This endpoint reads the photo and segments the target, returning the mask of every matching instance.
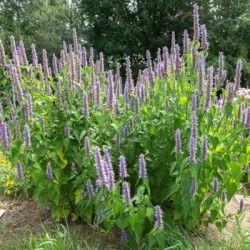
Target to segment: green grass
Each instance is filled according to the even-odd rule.
[[[7,250],[80,250],[84,249],[89,250],[97,250],[106,249],[115,250],[122,249],[118,244],[117,246],[111,245],[102,245],[101,238],[95,235],[87,240],[83,233],[78,232],[71,233],[67,224],[66,225],[58,224],[54,230],[49,230],[44,227],[41,235],[31,235],[27,238],[21,239],[14,237],[10,242],[6,243],[1,235],[1,232],[3,232],[4,228],[0,229],[0,249]],[[227,239],[221,242],[208,242],[201,236],[197,233],[192,233],[192,237],[182,226],[171,224],[166,229],[166,245],[164,250],[181,250],[185,249],[190,250],[233,250],[237,249],[248,250],[250,249],[250,230],[244,230],[240,227],[236,227]],[[123,249],[136,250],[137,248],[133,243],[132,238],[129,244],[123,246]],[[142,250],[149,250],[146,245],[142,245]]]

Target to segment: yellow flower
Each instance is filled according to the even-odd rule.
[[[10,190],[6,190],[6,194],[9,195],[11,194],[11,191]]]
[[[5,176],[6,180],[10,180],[10,176],[8,175]]]

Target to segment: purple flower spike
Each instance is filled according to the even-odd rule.
[[[115,190],[115,179],[114,172],[113,170],[109,170],[108,177],[108,183],[107,187],[110,192],[111,190],[111,192]]]
[[[68,137],[70,134],[70,127],[68,123],[65,125],[65,135]]]
[[[244,204],[245,206],[244,201],[244,200],[243,197],[240,201],[240,211],[243,211],[244,209]]]
[[[88,155],[90,154],[90,141],[89,137],[85,137],[84,142],[85,153]]]
[[[194,137],[190,136],[189,151],[189,159],[190,163],[195,164],[197,162],[196,159],[196,150],[197,152],[196,139]]]
[[[101,170],[102,158],[100,148],[97,146],[95,149],[95,161],[97,174],[99,178],[100,180],[101,178]]]
[[[176,132],[175,136],[176,146],[176,153],[177,155],[181,154],[181,146],[182,148],[181,141],[181,133],[180,129],[177,129]]]
[[[129,128],[126,124],[124,127],[124,137],[128,137],[129,135]]]
[[[130,194],[130,190],[127,182],[123,182],[122,187],[122,192],[124,200],[124,203],[128,205],[128,203],[129,205],[131,201]]]
[[[204,54],[201,54],[198,62],[198,69],[199,75],[198,73],[199,89],[199,90],[201,94],[203,89],[204,84],[205,72],[205,61]]]
[[[74,51],[77,52],[78,47],[77,34],[76,30],[74,27],[72,33],[74,47]]]
[[[85,199],[86,195],[86,192],[83,190],[80,191],[80,192],[82,199]]]
[[[193,196],[195,195],[198,189],[198,186],[196,178],[192,178],[191,186],[190,191],[190,195]]]
[[[223,202],[227,202],[227,194],[226,190],[223,190],[222,193],[222,200]]]
[[[33,44],[31,45],[32,55],[32,60],[33,60],[32,64],[35,69],[38,69],[39,65],[38,67],[38,60],[36,51],[36,47],[35,44]]]
[[[52,168],[50,163],[48,163],[47,167],[46,172],[48,179],[53,179],[53,173]]]
[[[76,164],[74,163],[71,164],[71,169],[73,172],[76,171]]]
[[[5,51],[4,47],[2,43],[2,41],[0,38],[0,66],[5,66],[6,65],[5,58]]]
[[[30,126],[26,125],[24,127],[25,143],[25,148],[27,148],[31,146],[30,133],[29,127]]]
[[[140,154],[139,159],[139,178],[145,178],[147,177],[146,162],[143,154]]]
[[[236,67],[235,83],[236,84],[235,91],[238,91],[240,87],[241,77],[242,66],[243,64],[241,59],[238,59]]]
[[[214,178],[213,181],[213,192],[215,195],[218,191],[219,187],[219,183],[218,178]]]
[[[1,127],[1,134],[2,144],[3,148],[8,149],[10,144],[10,139],[8,133],[8,125],[4,122],[2,122]]]
[[[203,161],[207,160],[207,155],[208,147],[207,138],[208,137],[204,136],[202,138],[202,160],[205,160]]]
[[[122,178],[126,178],[127,176],[127,169],[125,157],[122,155],[119,157],[119,177]]]
[[[210,108],[211,100],[211,94],[213,83],[213,68],[212,66],[207,69],[207,79],[206,88],[205,105],[205,109],[208,110],[209,106]]]
[[[200,34],[199,19],[199,11],[198,13],[199,8],[197,4],[194,4],[193,7],[194,8],[193,11],[194,22],[193,25],[194,33],[193,38],[195,41],[199,41]]]
[[[127,231],[126,230],[122,230],[121,233],[121,244],[126,244],[128,240],[128,239]]]
[[[186,29],[184,30],[183,39],[183,52],[186,53],[188,52],[188,48],[190,41],[188,33]]]
[[[23,180],[24,178],[24,176],[22,166],[19,160],[17,163],[16,170],[17,168],[17,176],[19,180]]]
[[[101,94],[100,96],[101,88],[100,81],[97,81],[95,85],[95,102],[96,104],[100,104],[101,102]]]
[[[114,169],[113,168],[110,155],[109,152],[109,150],[108,149],[104,149],[104,158],[109,169],[110,170]]]
[[[163,219],[161,207],[158,205],[156,206],[155,207],[155,226],[158,230],[162,230],[163,228]]]
[[[200,26],[201,30],[201,48],[207,51],[209,48],[209,44],[207,40],[207,30],[205,25],[202,25]]]
[[[163,49],[163,63],[164,71],[164,75],[167,75],[168,71],[168,58],[169,56],[168,49],[169,48],[165,47]]]
[[[47,53],[45,49],[44,48],[42,52],[43,60],[43,66],[44,72],[46,79],[47,81],[49,77],[50,76],[48,62]]]
[[[15,129],[15,135],[17,139],[20,139],[21,137],[20,124],[19,120],[16,120]]]
[[[93,188],[92,183],[90,179],[88,179],[87,182],[87,188],[88,194],[90,198],[93,198],[95,195]]]

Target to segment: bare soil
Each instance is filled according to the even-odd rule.
[[[0,249],[5,249],[4,246],[7,246],[15,240],[29,239],[31,235],[34,236],[38,236],[44,234],[45,230],[51,232],[56,232],[56,228],[58,225],[58,221],[51,219],[50,212],[49,208],[38,209],[37,202],[29,198],[24,198],[22,197],[18,198],[4,197],[6,198],[0,197],[0,209],[7,210],[4,214],[0,219],[0,234],[3,246],[0,242]],[[99,243],[103,247],[100,249],[119,249],[119,240],[120,236],[118,231],[114,229],[114,232],[108,234],[104,232],[100,233],[93,229],[90,225],[83,223],[75,222],[70,219],[67,222],[69,230],[75,242],[81,245],[85,240],[90,245],[94,245]]]
[[[4,239],[3,243],[7,246],[15,239],[17,240],[24,239],[28,239],[31,235],[38,236],[44,233],[44,229],[51,232],[55,231],[58,224],[56,220],[51,219],[49,208],[38,209],[37,202],[29,198],[22,198],[0,197],[0,209],[7,210],[0,219],[0,231],[1,239]],[[92,245],[99,243],[102,247],[101,249],[119,249],[120,234],[118,230],[115,229],[112,233],[98,232],[89,225],[84,223],[75,222],[70,219],[67,222],[71,235],[78,244],[84,240],[89,244]],[[225,228],[220,233],[215,225],[211,224],[207,227],[203,226],[200,227],[199,232],[207,242],[218,242],[218,243],[232,239],[235,235],[235,233],[238,229],[237,223],[234,216],[229,220]],[[250,198],[245,199],[245,210],[240,219],[241,230],[250,229]],[[239,194],[234,196],[225,208],[227,213],[235,214],[239,209],[239,203],[243,195]],[[195,245],[199,243],[197,238],[190,236]],[[3,244],[0,249],[5,249]],[[204,215],[209,217],[209,214]]]

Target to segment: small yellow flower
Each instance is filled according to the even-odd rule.
[[[5,184],[5,188],[6,187],[10,186],[10,182],[8,180]]]
[[[11,191],[10,190],[6,190],[6,194],[9,195],[11,194]]]
[[[8,175],[5,176],[6,180],[10,180],[10,176]]]

